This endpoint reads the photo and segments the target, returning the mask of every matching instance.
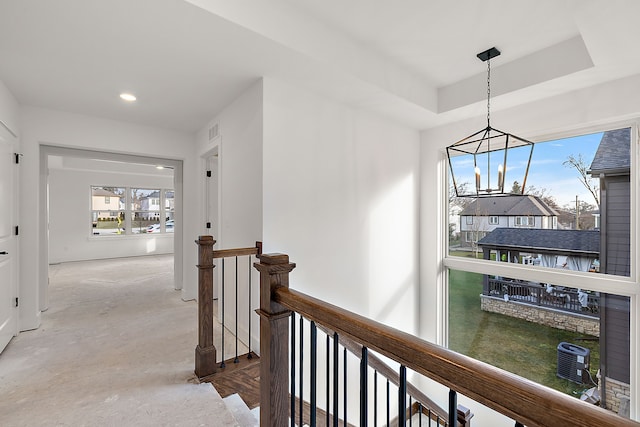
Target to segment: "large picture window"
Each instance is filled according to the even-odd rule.
[[[124,223],[126,199],[126,189],[121,187],[93,186],[91,189],[91,215],[93,235],[122,235],[125,231]]]
[[[174,191],[170,189],[91,186],[92,234],[98,236],[109,235],[113,236],[154,233],[171,233],[174,229]]]
[[[448,272],[448,345],[452,349],[577,397],[585,390],[600,387],[601,398],[607,408],[615,410],[630,396],[630,336],[631,305],[629,296],[639,288],[630,275],[636,268],[631,235],[632,218],[636,218],[632,198],[636,159],[632,155],[637,136],[634,129],[627,127],[536,143],[524,195],[476,198],[449,198],[449,236],[447,257],[444,262]],[[573,352],[582,356],[582,364],[567,375],[562,360]],[[481,230],[477,241],[470,242],[467,235]],[[510,167],[521,167],[518,158],[509,158]],[[521,189],[522,182],[505,182],[515,190]],[[468,215],[476,219],[472,226],[467,219]],[[479,226],[487,216],[486,226]]]

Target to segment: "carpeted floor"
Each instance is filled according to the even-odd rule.
[[[0,356],[0,426],[233,426],[235,422],[211,384],[199,384],[194,376],[194,350],[197,343],[197,302],[182,302],[179,291],[173,289],[173,256],[150,256],[143,257],[67,263],[50,266],[50,307],[42,316],[42,324],[39,329],[22,333],[12,341]]]

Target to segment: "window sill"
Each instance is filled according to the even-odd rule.
[[[163,233],[151,234],[141,233],[143,234],[117,235],[95,235],[87,236],[87,241],[98,241],[125,240],[146,239],[146,240],[159,238],[164,239],[173,238],[174,233]]]

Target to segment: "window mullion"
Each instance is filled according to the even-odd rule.
[[[132,234],[132,217],[133,213],[132,206],[131,187],[125,187],[125,222],[124,220],[125,228],[125,234],[128,235]]]

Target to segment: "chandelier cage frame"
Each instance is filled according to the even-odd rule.
[[[500,55],[500,51],[494,47],[476,55],[481,60],[487,62],[487,126],[480,130],[446,147],[448,161],[454,188],[457,197],[489,197],[511,195],[525,195],[526,183],[533,153],[534,143],[516,135],[493,128],[490,123],[490,58]],[[510,185],[505,192],[505,181],[515,175],[512,170],[518,168],[507,168],[508,153],[516,150],[520,151],[518,154],[522,160],[527,159],[523,177],[513,180],[520,182],[520,192],[513,192]],[[469,191],[468,182],[456,177],[453,159],[459,156],[473,156],[473,170],[475,177],[473,191]],[[492,180],[491,165],[497,161],[498,165]],[[484,180],[481,167],[486,169]]]

